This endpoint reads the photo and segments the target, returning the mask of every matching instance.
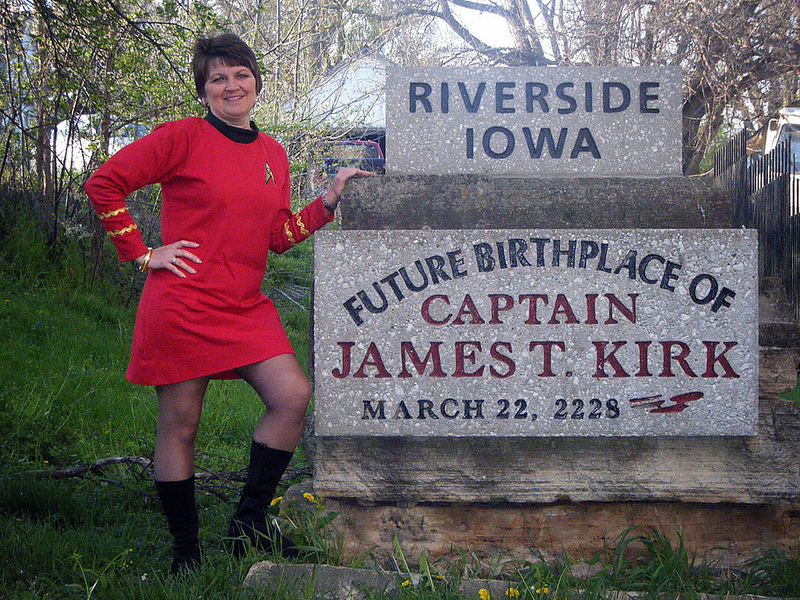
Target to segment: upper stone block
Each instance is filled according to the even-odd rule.
[[[553,67],[499,68],[478,67],[474,68],[396,68],[387,72],[387,172],[394,174],[487,174],[496,176],[601,177],[659,177],[681,175],[681,126],[682,76],[679,67]]]

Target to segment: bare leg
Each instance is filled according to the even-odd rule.
[[[200,420],[204,395],[209,381],[208,376],[197,379],[156,387],[159,407],[154,465],[154,472],[156,481],[175,481],[188,479],[194,475],[194,445]]]
[[[295,356],[291,354],[283,354],[267,360],[240,368],[235,371],[258,393],[265,407],[265,412],[257,424],[253,437],[254,441],[274,449],[293,452],[298,442],[303,428],[305,416],[311,393],[310,385]]]
[[[265,406],[265,411],[256,428],[251,445],[247,478],[239,504],[228,529],[228,537],[232,539],[231,549],[234,555],[240,557],[245,553],[248,543],[265,552],[279,552],[284,556],[298,556],[298,551],[291,540],[283,536],[268,517],[268,507],[300,437],[311,392],[309,384],[294,355],[281,355],[271,359],[237,369],[237,373],[255,389]]]
[[[175,574],[199,567],[201,560],[201,552],[198,539],[199,521],[194,492],[194,444],[198,428],[204,395],[209,378],[201,378],[168,385],[156,386],[159,407],[154,468],[156,488],[173,538],[173,557],[171,572]]]

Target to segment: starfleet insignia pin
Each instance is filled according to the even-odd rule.
[[[273,183],[273,185],[277,185],[275,181],[275,179],[271,169],[268,163],[266,161],[265,164],[265,183],[268,185],[271,179]]]

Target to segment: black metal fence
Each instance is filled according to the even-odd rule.
[[[779,277],[784,283],[788,297],[794,308],[796,318],[800,317],[800,234],[800,174],[796,169],[789,141],[783,142],[768,154],[754,158],[748,157],[747,150],[748,132],[742,131],[731,139],[714,157],[714,175],[733,198],[733,226],[757,229],[759,240],[759,276]]]

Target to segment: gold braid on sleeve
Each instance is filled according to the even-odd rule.
[[[128,211],[128,207],[123,207],[118,209],[98,214],[100,220],[104,220],[111,217],[121,214]]]
[[[108,232],[109,237],[115,237],[119,236],[124,235],[138,229],[137,224],[132,224],[122,229],[114,230]]]
[[[290,222],[291,221],[287,220],[284,225],[284,232],[289,243],[291,247],[292,246],[296,245],[297,242],[295,241],[294,236],[290,228]]]
[[[294,215],[294,217],[300,230],[300,232],[304,239],[308,237],[310,233],[306,228],[303,222],[299,213]]]
[[[293,246],[301,242],[311,235],[303,222],[299,213],[294,213],[292,217],[285,222],[284,227],[284,233],[290,245]],[[293,220],[300,232],[300,238],[296,240],[291,225]]]

